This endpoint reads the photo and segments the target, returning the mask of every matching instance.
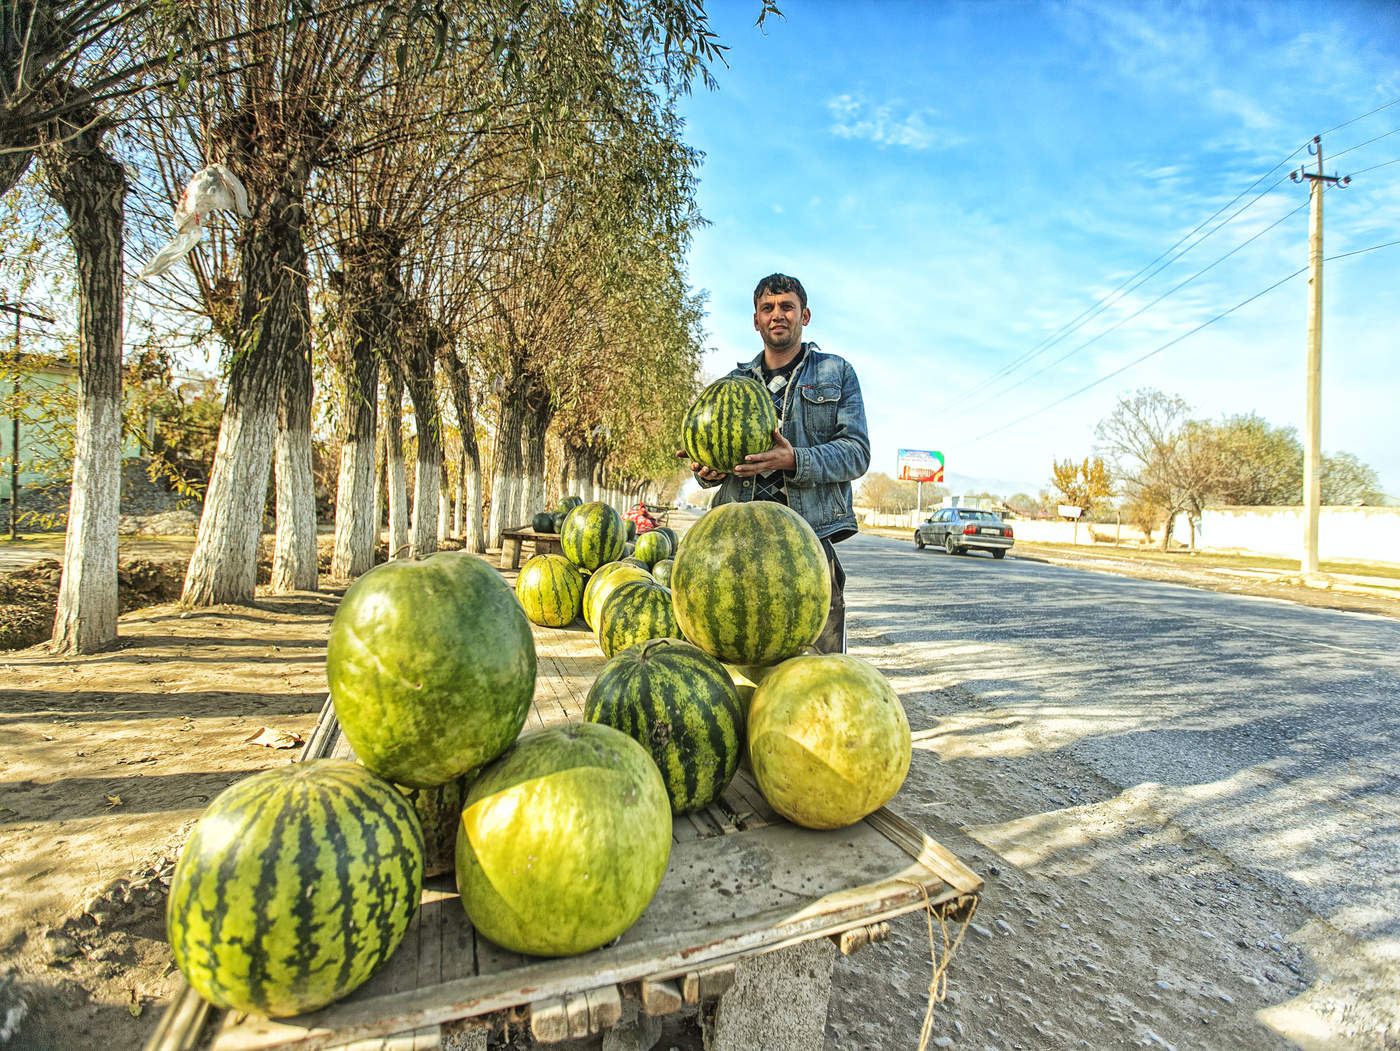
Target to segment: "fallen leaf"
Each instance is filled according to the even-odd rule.
[[[246,739],[247,743],[279,749],[289,749],[299,747],[304,744],[304,739],[301,735],[294,732],[264,727]]]
[[[136,989],[134,987],[131,991],[131,997],[128,1006],[129,1012],[133,1018],[139,1018],[143,1011],[143,1006],[138,997]]]
[[[123,801],[119,795],[107,795],[105,797],[107,804],[106,809],[112,809],[121,805]]]

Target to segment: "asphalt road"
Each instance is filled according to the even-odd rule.
[[[1262,1014],[1266,1027],[1308,1047],[1400,1046],[1400,674],[1400,621],[1082,571],[1035,561],[915,550],[909,541],[859,535],[838,548],[847,571],[848,647],[889,674],[906,703],[917,748],[933,753],[939,765],[916,762],[903,799],[918,798],[920,777],[936,782],[946,804],[950,777],[976,787],[976,801],[939,807],[939,815],[988,850],[976,861],[1050,872],[1070,841],[1107,816],[1146,815],[1186,851],[1208,852],[1232,871],[1226,907],[1270,912],[1264,927],[1284,926],[1301,963],[1302,985]]]

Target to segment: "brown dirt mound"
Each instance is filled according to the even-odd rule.
[[[61,578],[61,562],[53,559],[44,559],[22,569],[0,575],[0,650],[20,649],[42,642],[51,636]],[[179,598],[186,567],[184,560],[156,561],[143,558],[120,558],[118,564],[118,600],[121,613]]]

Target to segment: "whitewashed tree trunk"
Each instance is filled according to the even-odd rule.
[[[388,408],[384,423],[385,434],[389,541],[388,546],[389,560],[409,557],[408,524],[408,496],[402,432],[403,383],[391,368],[386,390]]]
[[[275,440],[276,530],[270,586],[272,593],[283,594],[296,591],[315,591],[318,578],[317,522],[311,436],[312,385],[309,334],[306,330],[306,341],[288,365],[279,411],[278,429]]]
[[[127,184],[123,166],[107,153],[101,142],[105,127],[78,131],[90,115],[79,113],[57,128],[57,141],[42,152],[48,191],[66,212],[78,270],[79,381],[74,460],[62,574],[51,643],[55,653],[90,653],[109,648],[116,642],[118,609],[117,546],[121,474],[121,362],[123,323],[123,221]]]
[[[500,547],[502,531],[519,525],[525,484],[523,455],[524,398],[520,393],[507,391],[500,399],[499,423],[493,467],[492,497],[488,533],[490,547]]]
[[[438,534],[441,500],[442,433],[434,380],[436,360],[433,355],[425,353],[421,345],[411,342],[412,367],[405,377],[413,407],[416,427],[416,448],[414,492],[410,544],[412,557],[421,558],[438,550]],[[412,338],[426,340],[431,334],[414,332]]]
[[[487,547],[483,525],[482,506],[482,475],[479,460],[465,471],[464,487],[466,518],[466,532],[464,536],[465,550],[478,554],[485,554]]]
[[[297,368],[296,356],[309,346],[303,197],[311,166],[304,142],[291,151],[287,141],[268,137],[245,147],[250,155],[238,155],[239,165],[259,174],[262,185],[249,186],[254,214],[241,224],[237,329],[239,342],[232,355],[225,409],[204,510],[181,601],[194,606],[254,601],[258,548],[263,523],[266,492],[286,367]]]
[[[453,489],[452,535],[459,538],[463,537],[464,510],[463,506],[464,492],[463,486],[460,481]],[[459,469],[459,477],[462,470]]]
[[[411,557],[420,558],[437,551],[437,535],[438,513],[440,505],[439,466],[436,458],[427,460],[420,454],[416,460],[411,533]],[[419,441],[421,449],[423,440],[420,432]]]
[[[353,579],[372,568],[379,531],[380,498],[377,481],[376,443],[378,367],[369,348],[364,348],[364,356],[369,360],[356,360],[346,372],[345,423],[337,488],[336,516],[331,575],[339,579]]]
[[[214,462],[194,549],[187,573],[181,600],[196,607],[221,603],[251,604],[255,595],[258,547],[261,534],[276,425],[276,404],[271,398],[250,399],[250,404],[227,402],[220,426]]]
[[[451,535],[451,513],[452,503],[446,463],[439,460],[439,493],[436,540],[440,547]]]

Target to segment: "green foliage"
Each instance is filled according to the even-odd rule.
[[[1052,483],[1066,505],[1082,507],[1086,516],[1090,515],[1095,505],[1112,495],[1114,486],[1110,472],[1101,456],[1096,456],[1077,463],[1071,459],[1052,462]]]

